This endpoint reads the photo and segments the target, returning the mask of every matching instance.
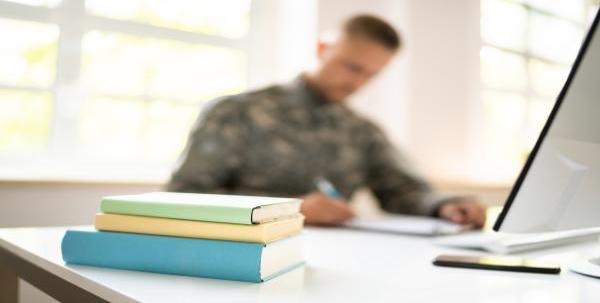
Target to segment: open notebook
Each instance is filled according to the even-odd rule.
[[[354,218],[343,225],[346,227],[356,229],[379,232],[425,236],[435,236],[455,234],[470,229],[470,226],[465,226],[451,223],[447,221],[428,217],[401,215],[389,215],[380,216],[372,218]]]

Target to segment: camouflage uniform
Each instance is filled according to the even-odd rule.
[[[349,199],[356,190],[366,186],[373,192],[383,209],[393,212],[426,215],[432,215],[439,201],[425,182],[411,174],[403,167],[396,151],[378,127],[355,113],[343,104],[327,102],[308,87],[301,77],[290,84],[274,86],[259,90],[221,98],[211,102],[201,114],[191,133],[186,147],[167,187],[168,191],[191,192],[203,192],[279,196],[300,196],[316,190],[315,179],[323,177],[332,183],[344,198]]]

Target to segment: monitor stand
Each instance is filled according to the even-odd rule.
[[[570,270],[578,273],[584,275],[597,278],[600,278],[600,257],[596,257],[586,260],[582,260],[570,265]]]

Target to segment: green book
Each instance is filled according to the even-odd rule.
[[[155,217],[241,224],[259,224],[293,216],[299,213],[301,200],[294,198],[283,198],[252,196],[206,194],[163,192],[153,192],[140,194],[103,197],[101,204],[101,211],[105,213],[124,214]]]

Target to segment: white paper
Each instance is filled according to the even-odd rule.
[[[451,223],[447,221],[434,218],[416,216],[398,215],[388,215],[374,218],[355,218],[347,222],[344,226],[351,228],[374,231],[392,233],[428,236],[455,234],[470,228],[471,227]]]

